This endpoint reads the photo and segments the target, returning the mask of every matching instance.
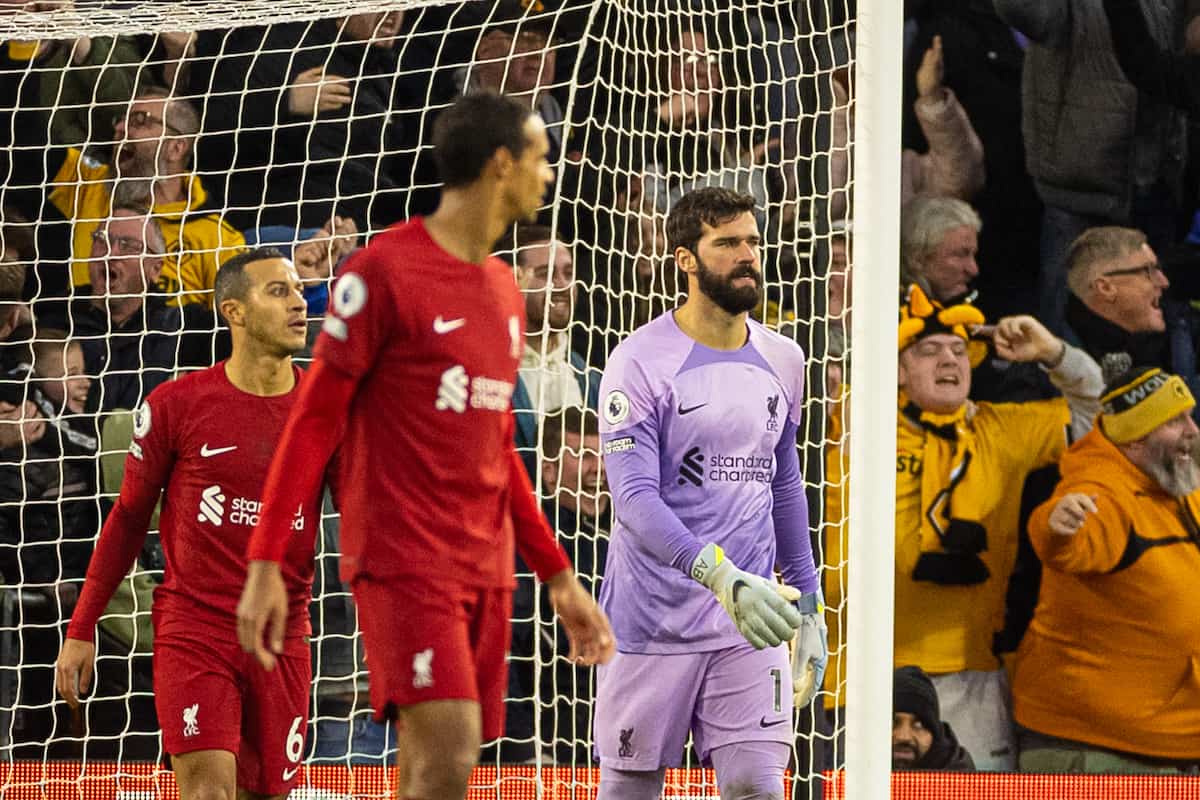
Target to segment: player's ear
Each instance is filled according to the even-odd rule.
[[[218,310],[229,326],[242,325],[244,322],[244,308],[242,303],[238,300],[234,298],[227,298],[221,302]]]
[[[696,268],[696,261],[695,256],[689,248],[680,246],[675,249],[674,254],[675,261],[679,269],[688,274],[695,272]]]
[[[511,151],[506,147],[503,146],[496,149],[488,163],[488,168],[492,170],[495,177],[502,180],[507,178],[511,173],[515,164],[515,160]]]

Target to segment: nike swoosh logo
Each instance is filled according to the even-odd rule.
[[[298,773],[299,766],[283,770],[282,777],[283,781],[289,781]]]
[[[760,720],[760,728],[769,728],[784,723],[787,718],[783,718],[769,722],[766,721],[765,714]]]
[[[442,319],[444,318],[440,315],[433,320],[433,327],[436,334],[445,334],[455,330],[465,325],[465,318],[459,318],[448,320]]]
[[[210,448],[206,442],[202,447],[200,453],[201,457],[210,457],[232,451],[237,449],[237,445],[218,448]]]
[[[705,407],[708,404],[706,403],[701,404],[686,408],[681,404],[678,407],[677,411],[680,416],[686,415],[701,408]]]

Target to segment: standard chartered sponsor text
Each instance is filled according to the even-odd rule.
[[[259,500],[241,497],[237,497],[232,502],[228,520],[230,524],[253,526],[258,523],[263,503]],[[297,510],[292,525],[293,530],[304,530],[305,523],[302,505]]]
[[[773,477],[773,456],[745,455],[727,455],[715,452],[709,462],[708,478],[713,481],[726,482],[753,482],[770,483]]]

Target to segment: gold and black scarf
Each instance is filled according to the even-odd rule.
[[[985,582],[991,573],[979,555],[987,549],[987,530],[980,521],[980,511],[992,507],[988,502],[981,502],[987,492],[987,479],[973,463],[975,456],[974,434],[968,422],[974,408],[969,402],[951,414],[937,414],[923,411],[910,401],[900,411],[906,418],[923,429],[925,434],[922,452],[920,554],[913,572],[913,579],[947,585],[973,585]]]

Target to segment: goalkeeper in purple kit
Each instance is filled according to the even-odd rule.
[[[827,653],[823,607],[810,542],[807,504],[795,445],[803,398],[804,354],[796,344],[749,319],[747,312],[761,303],[763,282],[753,198],[721,188],[692,191],[678,201],[667,219],[667,237],[677,265],[688,277],[688,301],[645,325],[617,347],[609,359],[601,387],[603,450],[616,516],[601,597],[618,641],[618,655],[599,669],[595,740],[601,764],[600,800],[651,800],[659,796],[666,768],[679,763],[690,731],[702,760],[714,766],[722,798],[782,798],[782,776],[791,752],[793,708],[808,704],[821,684]],[[796,639],[790,664],[786,642]]]

